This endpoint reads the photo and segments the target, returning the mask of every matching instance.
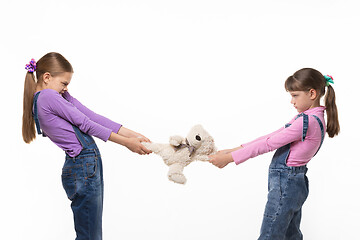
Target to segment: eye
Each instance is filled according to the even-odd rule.
[[[197,139],[195,140],[201,141],[201,137],[198,135],[197,134],[195,138]]]

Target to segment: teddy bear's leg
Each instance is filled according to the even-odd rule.
[[[169,180],[173,181],[173,182],[181,184],[185,184],[186,183],[186,179],[183,173],[184,166],[180,164],[176,163],[175,163],[171,165],[170,164],[169,169],[168,176]]]

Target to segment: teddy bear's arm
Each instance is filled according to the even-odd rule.
[[[171,136],[169,140],[170,145],[177,146],[178,146],[183,143],[184,143],[184,140],[186,140],[182,137],[178,135],[174,135],[176,136]]]
[[[209,161],[209,157],[206,155],[196,155],[198,156],[194,156],[193,159],[195,161]]]

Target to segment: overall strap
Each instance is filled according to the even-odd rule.
[[[77,138],[81,144],[83,148],[90,148],[91,146],[91,145],[95,144],[95,142],[93,138],[89,135],[82,132],[77,126],[73,125],[72,126],[75,132],[75,134]]]
[[[278,168],[287,167],[286,163],[288,156],[290,152],[290,148],[291,144],[290,143],[286,145],[285,145],[278,149],[277,150],[274,155],[272,161],[270,165],[270,168]],[[301,113],[295,119],[295,120],[300,117],[302,116],[303,118],[302,141],[306,140],[305,139],[308,128],[308,115]],[[292,125],[289,122],[285,125],[285,129],[286,128]]]
[[[298,115],[295,120],[300,117],[302,116],[303,118],[303,126],[302,141],[306,140],[305,139],[308,128],[308,124],[309,120],[308,119],[308,115],[307,115],[303,113],[302,113]]]
[[[97,148],[96,144],[93,138],[89,135],[83,132],[76,126],[72,124],[72,127],[76,136],[83,148],[83,149],[90,148]],[[64,99],[68,101],[65,97]]]
[[[45,136],[45,135],[41,130],[39,121],[38,116],[37,102],[40,92],[39,92],[34,96],[33,103],[34,109],[33,116],[36,126],[37,132],[38,134],[42,134],[44,138]]]
[[[312,115],[317,121],[319,123],[321,131],[321,142],[319,147],[317,151],[314,156],[317,154],[321,147],[323,143],[324,139],[324,135],[325,135],[324,131],[324,127],[321,121],[316,115]]]

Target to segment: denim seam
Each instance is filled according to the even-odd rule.
[[[282,169],[279,172],[280,176],[279,174],[280,186],[279,184],[280,192],[280,197],[278,206],[273,219],[272,220],[266,235],[266,239],[269,239],[271,232],[272,234],[274,224],[280,214],[280,213],[283,208],[284,199],[287,195],[286,192],[288,188],[289,178],[290,180],[289,176],[291,173],[290,171],[286,171],[286,169],[285,168],[283,172]],[[287,175],[286,179],[285,187],[282,187],[281,180],[281,174],[284,173]],[[265,216],[267,217],[271,217],[270,214],[269,216]]]
[[[87,231],[89,235],[88,236],[90,240],[91,238],[90,227],[89,214],[90,216],[89,211],[89,207],[88,209],[89,204],[89,200],[87,198],[86,202],[87,200],[86,209],[87,216],[86,220],[87,224],[87,229],[88,227]],[[87,188],[87,195],[89,194],[88,191],[89,192]]]

